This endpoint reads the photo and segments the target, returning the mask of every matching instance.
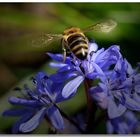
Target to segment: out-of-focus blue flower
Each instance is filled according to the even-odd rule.
[[[89,48],[88,55],[86,60],[82,61],[78,59],[73,55],[74,58],[68,56],[65,62],[66,63],[62,63],[63,59],[63,56],[60,54],[54,54],[48,53],[49,56],[53,59],[59,62],[57,63],[50,63],[51,66],[59,68],[57,71],[58,72],[50,77],[55,81],[60,82],[68,80],[67,84],[64,87],[62,91],[62,95],[64,98],[68,98],[72,94],[76,93],[77,89],[79,86],[85,79],[86,78],[94,80],[94,79],[99,78],[103,81],[106,80],[105,75],[110,73],[110,66],[114,64],[116,64],[117,60],[121,58],[121,55],[119,51],[119,47],[116,45],[111,46],[110,48],[106,50],[103,48],[97,51],[98,47],[96,43],[89,43]]]
[[[39,125],[43,118],[47,117],[53,126],[57,129],[61,130],[64,128],[64,124],[63,119],[60,113],[58,107],[57,109],[56,103],[63,101],[63,99],[61,95],[61,91],[62,85],[60,84],[54,85],[53,81],[50,80],[47,75],[43,72],[39,72],[34,78],[35,88],[34,90],[30,90],[26,84],[24,88],[25,90],[24,96],[23,98],[19,97],[11,97],[9,98],[9,102],[14,105],[18,105],[23,107],[21,108],[13,109],[4,111],[3,114],[3,115],[12,116],[21,116],[21,118],[17,121],[13,127],[13,133],[23,132],[23,133],[32,131],[33,130]]]
[[[140,134],[140,128],[139,130],[140,123],[135,114],[131,111],[126,111],[122,116],[114,119],[112,119],[108,121],[107,122],[107,133],[112,134],[112,133],[125,134]]]
[[[140,100],[140,79],[140,75],[137,71],[137,69],[133,69],[129,63],[128,64],[127,60],[120,57],[120,59],[118,59],[115,66],[113,70],[106,74],[104,78],[106,79],[98,84],[98,85],[91,88],[90,91],[93,97],[97,102],[102,108],[107,109],[109,118],[113,119],[121,116],[126,110],[127,109],[133,110],[140,111],[140,104],[139,106]]]

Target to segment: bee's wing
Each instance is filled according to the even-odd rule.
[[[111,30],[117,26],[117,22],[113,21],[115,20],[108,19],[110,20],[106,20],[92,25],[82,30],[84,32],[88,32],[93,30],[94,31],[106,32],[110,32]]]
[[[31,42],[33,47],[43,47],[48,45],[52,42],[56,40],[60,40],[63,36],[62,34],[42,34],[37,36],[31,41],[33,42]]]

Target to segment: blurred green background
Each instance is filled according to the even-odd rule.
[[[140,48],[140,4],[138,3],[6,3],[8,4],[1,3],[0,6],[0,111],[2,111],[6,108],[10,107],[7,101],[8,96],[19,95],[12,90],[16,85],[21,85],[25,83],[30,82],[30,77],[34,75],[37,71],[42,70],[46,71],[47,73],[51,73],[55,70],[48,67],[49,57],[45,54],[47,51],[54,52],[62,52],[61,49],[60,42],[54,42],[46,47],[36,47],[32,44],[32,40],[38,39],[40,34],[45,33],[62,33],[64,29],[70,26],[77,26],[83,28],[100,21],[109,18],[113,19],[117,21],[118,25],[113,31],[108,34],[96,32],[90,32],[86,34],[90,39],[94,38],[101,49],[101,47],[107,48],[111,45],[116,44],[120,46],[123,56],[127,58],[130,63],[134,66],[136,66],[136,62],[140,61],[140,54],[139,56]],[[78,93],[72,100],[62,103],[61,106],[68,114],[72,114],[86,105],[85,97],[83,93],[82,85]],[[10,133],[10,128],[15,120],[15,118],[0,117],[0,134]],[[46,126],[42,125],[32,133],[46,133]],[[105,133],[105,130],[101,129],[99,133]]]

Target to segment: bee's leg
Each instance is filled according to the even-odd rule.
[[[66,52],[67,54],[66,50],[66,46],[65,48],[66,43],[64,39],[61,40],[61,41],[63,53],[63,61],[62,62],[64,63],[66,59],[66,54],[67,56]]]
[[[63,46],[63,64],[65,62],[66,58],[66,50]]]

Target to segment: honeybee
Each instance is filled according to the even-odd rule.
[[[87,32],[94,30],[93,31],[110,32],[115,26],[116,28],[117,23],[113,20],[109,19],[110,20],[103,21],[92,25],[84,29],[80,29],[79,27],[71,27],[64,30],[63,34],[44,34],[44,38],[42,35],[41,39],[42,41],[44,40],[43,44],[46,44],[50,42],[50,41],[57,40],[55,39],[61,40],[62,47],[63,51],[64,60],[65,62],[67,52],[69,52],[75,55],[78,59],[83,60],[85,60],[87,58],[88,50],[88,43],[89,43],[88,39],[85,35],[84,33]]]

